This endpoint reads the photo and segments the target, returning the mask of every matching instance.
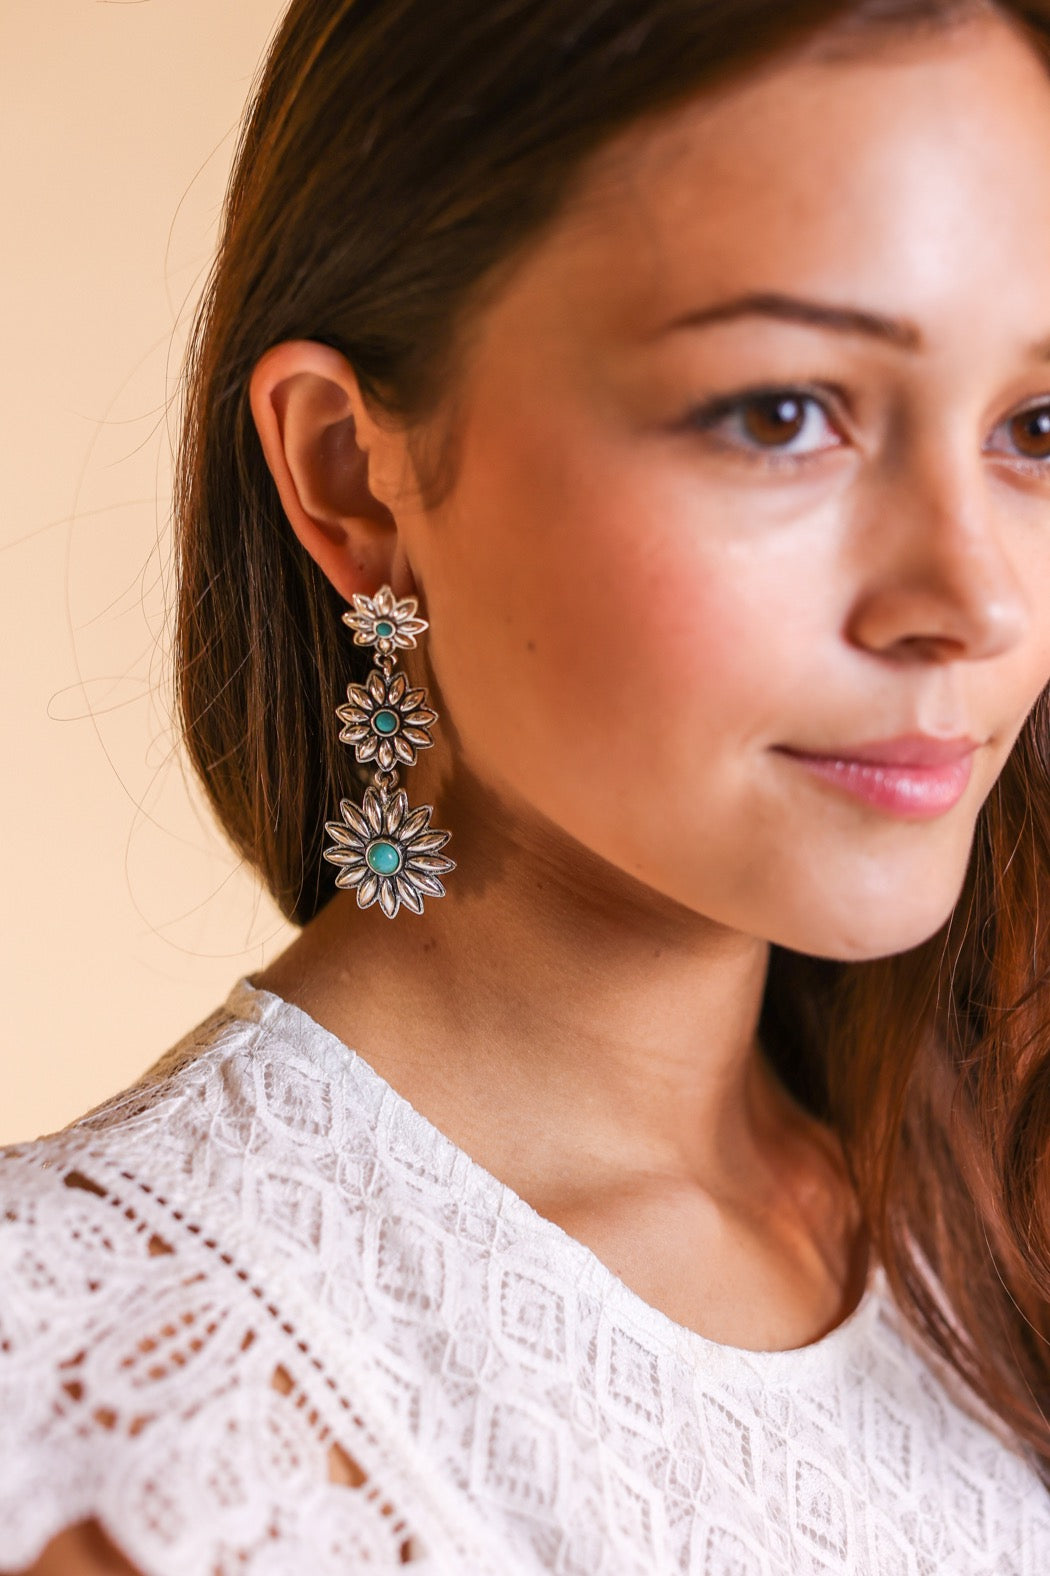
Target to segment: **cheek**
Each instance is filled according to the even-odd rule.
[[[535,398],[527,408],[510,403],[464,446],[460,486],[438,532],[440,561],[427,581],[433,632],[432,657],[465,753],[483,776],[495,771],[550,812],[552,798],[611,790],[622,804],[625,773],[637,784],[640,803],[660,780],[683,776],[702,797],[705,779],[741,769],[729,746],[755,739],[781,741],[785,702],[806,679],[807,655],[823,645],[814,626],[834,616],[814,601],[814,588],[834,583],[832,565],[815,563],[811,538],[802,546],[785,530],[734,528],[727,501],[636,443],[619,444],[562,418],[537,419]]]

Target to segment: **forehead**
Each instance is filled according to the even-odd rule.
[[[1044,63],[1014,26],[994,16],[969,22],[934,38],[901,38],[847,58],[819,58],[812,49],[781,57],[745,78],[633,125],[600,150],[582,170],[574,194],[512,283],[504,304],[512,314],[550,321],[558,333],[643,336],[674,311],[745,289],[799,289],[867,302],[947,329],[980,298],[990,322],[997,312],[1012,312],[1011,322],[1046,329],[1045,284],[1050,268],[1050,182],[1045,181],[1045,149],[1050,143],[1050,83]]]

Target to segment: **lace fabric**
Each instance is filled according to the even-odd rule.
[[[147,1576],[291,1576],[380,1569],[502,1576],[554,1571],[570,1576],[812,1576],[830,1572],[877,1576],[1039,1576],[1050,1567],[1050,1496],[1000,1426],[902,1321],[878,1266],[854,1314],[818,1343],[790,1352],[751,1352],[712,1343],[651,1308],[595,1256],[462,1152],[356,1055],[297,1008],[241,979],[225,1003],[133,1085],[58,1133],[0,1151],[0,1571],[26,1566],[61,1528],[93,1516]]]

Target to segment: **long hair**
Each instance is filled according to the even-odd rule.
[[[632,122],[741,75],[798,42],[863,53],[883,35],[950,28],[979,10],[1006,16],[1050,65],[1050,4],[976,4],[961,0],[535,0],[295,0],[274,39],[244,124],[226,201],[220,247],[195,323],[186,365],[175,505],[179,584],[175,642],[177,705],[190,757],[224,830],[291,920],[304,925],[333,895],[334,870],[322,860],[323,824],[340,796],[360,796],[330,703],[363,660],[340,616],[342,601],[287,526],[251,417],[247,382],[266,349],[290,337],[321,340],[348,357],[369,404],[404,421],[410,441],[454,389],[473,314],[568,201],[588,155]],[[1050,937],[1050,700],[1041,697],[979,816],[965,887],[947,925],[920,947],[876,962],[839,964],[773,948],[759,1032],[787,1085],[840,1135],[876,1250],[903,1312],[1009,1427],[1050,1487]],[[450,448],[437,458],[414,454],[424,488],[437,496],[450,480]]]

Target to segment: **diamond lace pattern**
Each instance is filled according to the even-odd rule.
[[[795,1352],[752,1353],[709,1342],[646,1305],[591,1253],[460,1151],[364,1062],[301,1012],[247,981],[135,1084],[58,1133],[0,1152],[0,1571],[24,1567],[60,1529],[93,1516],[147,1576],[326,1576],[367,1569],[500,1576],[554,1571],[566,1576],[827,1576],[1043,1576],[1050,1567],[1050,1497],[1000,1427],[902,1323],[878,1269],[856,1313],[823,1340]]]

